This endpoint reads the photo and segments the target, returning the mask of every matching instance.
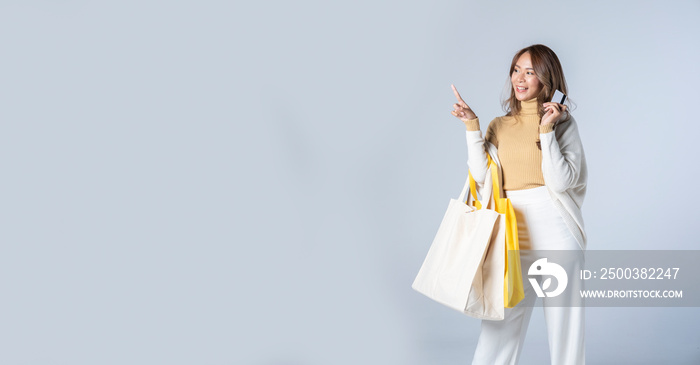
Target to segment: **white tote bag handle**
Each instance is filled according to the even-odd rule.
[[[493,200],[493,184],[492,175],[491,171],[492,167],[489,167],[486,174],[486,178],[484,183],[484,187],[482,192],[480,201],[482,205],[482,209],[490,207],[493,201],[493,208],[490,209],[495,209],[495,203]],[[459,201],[464,202],[469,205],[473,198],[469,188],[470,184],[469,173],[467,179],[458,199]],[[467,196],[467,200],[465,201],[465,196]],[[483,203],[486,198],[486,204]]]

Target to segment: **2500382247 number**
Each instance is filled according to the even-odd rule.
[[[602,268],[600,279],[607,279],[614,280],[629,279],[634,280],[638,279],[647,280],[675,280],[679,270],[679,268]]]

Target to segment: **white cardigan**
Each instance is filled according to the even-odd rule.
[[[582,250],[586,249],[586,237],[581,209],[585,197],[587,181],[587,169],[584,151],[580,138],[577,125],[573,117],[566,121],[557,123],[552,132],[540,134],[540,141],[542,152],[542,171],[545,184],[554,203],[572,234],[579,244]],[[475,181],[482,187],[488,169],[486,151],[501,169],[497,148],[492,144],[484,140],[480,131],[467,131],[466,135],[468,151],[468,164]]]

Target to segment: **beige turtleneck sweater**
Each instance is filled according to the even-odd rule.
[[[550,133],[553,129],[553,123],[541,127],[538,112],[537,98],[521,102],[521,112],[515,116],[504,116],[495,118],[488,126],[485,136],[485,140],[493,144],[498,150],[498,157],[501,163],[504,190],[520,190],[538,187],[545,185],[542,169],[542,152],[538,145],[540,133]],[[479,118],[465,121],[468,131],[480,131]]]

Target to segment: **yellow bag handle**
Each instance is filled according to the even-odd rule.
[[[487,168],[491,168],[494,201],[498,204],[498,202],[501,197],[501,186],[502,186],[498,167],[487,153]],[[470,170],[469,172],[469,176],[470,192],[472,196],[474,201],[477,202],[476,189],[476,184]],[[500,213],[506,213],[498,210],[500,209],[495,209]],[[480,209],[480,202],[479,205],[478,209]]]
[[[488,154],[487,156],[488,161],[487,165],[491,170],[492,177],[493,191],[494,202],[495,210],[500,213],[505,213],[504,209],[500,209],[499,200],[501,197],[501,186],[500,175],[498,169],[498,167]],[[474,204],[477,209],[481,209],[482,203],[477,199],[476,190],[476,183],[470,171],[469,172],[469,179],[470,193],[472,196]]]

